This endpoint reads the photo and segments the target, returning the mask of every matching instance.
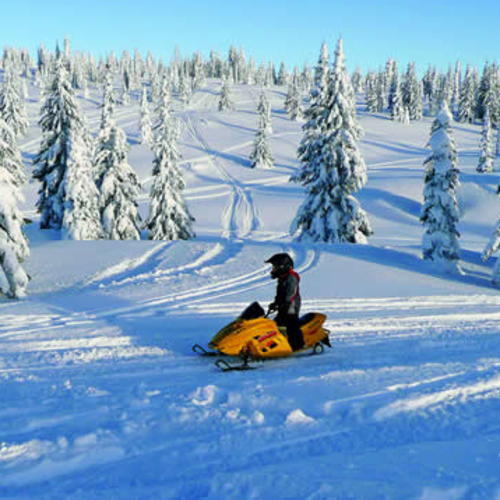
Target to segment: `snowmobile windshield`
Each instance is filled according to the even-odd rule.
[[[250,304],[242,313],[239,318],[245,320],[250,320],[259,318],[265,316],[265,312],[261,305],[257,302],[253,302],[255,303]]]

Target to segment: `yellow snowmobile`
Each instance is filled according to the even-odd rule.
[[[315,354],[322,353],[326,344],[330,348],[329,331],[323,328],[326,316],[319,313],[308,313],[300,319],[300,326],[304,339],[304,347],[298,351],[292,351],[286,335],[286,328],[278,327],[275,321],[269,318],[262,307],[255,301],[234,321],[230,323],[218,332],[209,343],[210,351],[197,344],[192,347],[194,352],[203,356],[217,356],[221,355],[238,356],[244,361],[241,365],[233,365],[222,359],[217,360],[216,365],[224,371],[254,369],[248,363],[253,360],[262,360],[270,358],[286,357],[296,353],[311,349]]]

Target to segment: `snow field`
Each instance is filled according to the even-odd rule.
[[[464,276],[444,276],[422,261],[420,214],[423,168],[431,119],[405,126],[380,115],[359,112],[365,133],[361,146],[370,173],[366,187],[357,195],[376,232],[367,246],[308,246],[290,242],[287,228],[304,195],[300,187],[287,181],[298,165],[294,155],[301,136],[299,124],[289,121],[283,113],[284,90],[269,88],[274,130],[271,139],[276,168],[264,171],[250,169],[248,159],[257,125],[258,90],[250,86],[233,86],[234,112],[217,112],[219,82],[209,80],[207,87],[196,92],[186,110],[175,100],[174,109],[185,125],[181,143],[189,207],[196,219],[197,240],[186,242],[59,242],[57,232],[39,232],[34,211],[37,184],[28,184],[23,212],[36,220],[27,229],[33,255],[26,266],[33,278],[27,300],[0,303],[0,380],[2,387],[0,418],[0,496],[34,498],[353,498],[498,498],[500,378],[500,297],[489,281],[493,263],[479,260],[500,211],[496,194],[497,174],[476,174],[480,127],[454,124],[462,186],[459,190]],[[221,374],[209,360],[194,356],[189,347],[194,343],[204,344],[251,301],[271,302],[275,292],[264,260],[277,251],[290,251],[302,276],[303,312],[315,310],[326,314],[333,349],[320,356],[303,355],[260,364],[257,371]],[[147,216],[152,153],[138,144],[138,99],[132,98],[130,106],[116,108],[116,121],[126,131],[132,148],[129,160],[142,181],[141,214]],[[27,162],[37,150],[39,131],[35,123],[39,106],[36,90],[30,86],[30,131],[21,148]],[[81,100],[92,132],[98,130],[100,93],[94,89],[89,100]]]

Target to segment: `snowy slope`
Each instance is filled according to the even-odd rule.
[[[423,166],[431,120],[405,125],[389,121],[386,115],[365,114],[360,101],[359,115],[366,133],[361,146],[369,169],[369,182],[358,196],[376,231],[368,246],[306,246],[291,242],[287,228],[302,198],[302,188],[287,181],[297,167],[295,152],[301,137],[301,125],[288,120],[283,109],[284,89],[268,89],[273,111],[275,169],[251,170],[248,158],[257,125],[258,87],[232,86],[233,112],[217,112],[219,82],[209,80],[207,87],[196,92],[187,110],[175,103],[176,114],[183,120],[182,149],[189,207],[196,219],[197,240],[186,242],[61,242],[56,232],[38,230],[35,210],[37,183],[26,186],[24,213],[36,221],[27,228],[33,253],[27,267],[33,277],[27,298],[17,302],[0,301],[0,422],[0,498],[356,498],[500,498],[500,294],[489,282],[493,262],[482,263],[480,256],[500,212],[496,190],[498,174],[476,174],[480,127],[454,124],[462,186],[458,197],[464,214],[460,225],[464,276],[452,277],[440,274],[421,260],[419,211],[422,197]],[[265,304],[273,299],[274,287],[264,260],[277,251],[292,252],[302,279],[304,310],[325,312],[333,349],[320,356],[302,356],[265,363],[253,372],[223,374],[208,361],[191,353],[191,344],[204,343],[255,298]],[[130,161],[142,181],[141,215],[147,215],[153,153],[138,144],[139,96],[133,96],[130,106],[117,108],[116,117],[132,145]],[[37,150],[40,134],[36,122],[40,104],[37,88],[30,87],[32,128],[21,146],[27,165]],[[94,88],[90,100],[80,99],[92,131],[98,128],[100,93]]]

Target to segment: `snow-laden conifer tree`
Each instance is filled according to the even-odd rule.
[[[466,74],[464,78],[460,92],[458,107],[458,121],[461,122],[474,123],[476,115],[477,95],[477,91],[474,73],[473,69],[470,64],[467,67]]]
[[[140,110],[141,118],[140,124],[141,140],[140,139],[141,144],[150,147],[154,146],[154,138],[152,128],[152,123],[149,110],[146,87],[143,87],[141,98]]]
[[[232,107],[232,103],[230,98],[230,94],[229,85],[226,79],[224,79],[222,84],[219,102],[218,107],[219,111],[226,111],[231,109]]]
[[[396,80],[395,85],[394,91],[392,95],[391,112],[391,118],[396,121],[403,122],[405,121],[405,116],[406,112],[403,101],[399,80]]]
[[[363,92],[363,77],[361,69],[358,67],[353,74],[352,78],[352,82],[354,93]]]
[[[398,92],[401,92],[399,77],[398,65],[397,61],[392,61],[392,68],[390,80],[388,83],[388,107],[392,116],[393,110],[394,97],[398,87],[400,88]]]
[[[103,237],[99,208],[99,193],[95,184],[92,167],[87,145],[83,135],[83,130],[76,127],[69,129],[69,136],[67,144],[67,162],[62,185],[62,189],[64,193],[64,212],[62,222],[63,238],[77,240],[97,240]]]
[[[180,99],[186,107],[188,105],[191,99],[193,91],[192,89],[191,78],[187,75],[181,75],[179,86],[179,95]]]
[[[377,85],[377,79],[375,73],[369,72],[366,77],[365,88],[365,92],[366,108],[368,112],[378,112]]]
[[[280,66],[280,69],[277,78],[277,85],[282,86],[283,86],[287,85],[289,77],[284,62],[282,62]]]
[[[130,104],[130,100],[129,89],[126,87],[128,86],[123,85],[122,90],[121,99],[121,103],[123,106],[127,106]]]
[[[25,182],[25,178],[21,163],[21,159],[14,133],[4,120],[0,117],[0,293],[12,298],[17,298],[25,295],[25,290],[29,280],[28,276],[21,265],[29,256],[28,242],[22,230],[23,219],[17,205],[22,199],[20,188],[21,184]]]
[[[483,124],[481,142],[481,152],[478,164],[476,170],[480,173],[486,173],[493,172],[493,164],[494,160],[493,147],[493,137],[490,117],[489,114],[489,110],[487,109],[483,120]]]
[[[329,71],[330,71],[329,64],[329,53],[327,44],[324,41],[321,46],[320,53],[317,64],[315,68],[314,75],[314,84],[317,86],[321,86],[321,82],[328,79]]]
[[[105,76],[103,100],[101,107],[101,119],[99,132],[96,139],[94,148],[93,157],[94,180],[99,191],[101,188],[101,182],[107,166],[96,159],[100,156],[102,150],[106,151],[111,129],[114,125],[113,115],[116,104],[112,82],[112,76],[110,71],[107,71]]]
[[[103,103],[101,106],[102,109],[101,114],[101,123],[100,128],[102,130],[108,127],[113,115],[116,104],[116,99],[114,94],[114,90],[111,71],[107,69],[105,76],[104,88],[103,97]]]
[[[287,112],[291,120],[295,121],[299,121],[303,119],[304,113],[302,108],[301,97],[298,87],[296,83],[292,83],[289,95],[287,110]]]
[[[37,208],[41,215],[40,225],[42,229],[61,229],[66,208],[66,201],[65,179],[69,160],[71,143],[70,136],[71,131],[84,133],[85,127],[81,113],[76,101],[73,89],[69,81],[65,61],[61,55],[56,58],[53,68],[53,75],[50,86],[46,92],[46,99],[42,109],[42,116],[40,120],[42,131],[42,141],[40,150],[34,161],[35,168],[32,176],[41,182]]]
[[[177,146],[179,135],[179,131],[170,112],[170,103],[168,95],[164,95],[160,113],[161,119],[158,125],[153,174],[154,179],[151,190],[151,204],[149,216],[146,227],[149,231],[149,240],[175,240],[180,239],[187,240],[195,237],[192,227],[194,219],[189,212],[183,194],[185,183],[179,165],[181,156]]]
[[[498,66],[495,64],[492,65],[486,64],[480,83],[478,92],[477,117],[482,120],[488,110],[491,122],[496,127],[500,120],[500,86]]]
[[[136,200],[140,190],[140,185],[137,177],[128,162],[129,147],[124,131],[111,121],[110,129],[105,141],[101,143],[94,162],[99,165],[99,170],[102,174],[98,181],[100,188],[100,211],[104,238],[115,240],[140,240],[140,232],[139,228],[140,220]]]
[[[459,262],[460,249],[458,240],[459,234],[457,227],[459,219],[459,209],[456,196],[456,192],[459,185],[459,171],[457,167],[457,155],[452,130],[452,117],[446,101],[443,101],[441,108],[433,123],[429,143],[432,152],[424,163],[426,170],[425,174],[424,201],[421,211],[421,220],[424,226],[423,247],[423,258],[431,261],[442,270],[446,272],[461,273]]]
[[[353,243],[366,243],[366,239],[372,232],[367,216],[351,193],[362,188],[367,180],[366,166],[356,141],[361,137],[362,131],[357,123],[351,97],[352,87],[345,67],[342,40],[340,38],[335,55],[335,60],[328,89],[323,102],[316,103],[317,109],[322,109],[321,113],[312,112],[307,114],[314,123],[304,125],[305,134],[298,152],[303,167],[301,172],[291,179],[302,183],[305,187],[307,194],[291,226],[291,233],[296,234],[299,241]],[[307,133],[310,128],[316,132],[312,136]],[[312,145],[306,143],[313,141]]]
[[[4,81],[2,89],[0,93],[0,113],[3,119],[12,130],[17,138],[26,134],[29,124],[26,109],[20,95],[21,88],[20,81],[11,63],[8,63],[4,76]]]
[[[489,258],[496,252],[500,249],[500,220],[499,220],[493,233],[490,240],[483,251],[482,258],[484,262]],[[496,260],[493,270],[492,275],[492,283],[496,285],[500,284],[500,255]]]
[[[417,77],[414,63],[409,63],[402,87],[404,105],[408,108],[411,120],[420,120],[423,115],[423,98],[421,86]]]
[[[267,120],[265,112],[259,112],[259,126],[254,143],[252,152],[250,156],[251,164],[251,168],[267,169],[272,168],[274,164],[274,158],[272,154],[269,142]]]
[[[268,99],[264,90],[260,93],[258,108],[257,109],[260,115],[264,117],[266,126],[269,134],[273,132],[272,120],[271,115],[271,108],[270,103]]]
[[[3,119],[0,114],[0,140],[1,144],[0,161],[2,168],[7,170],[11,176],[12,181],[18,189],[20,187],[26,182],[26,175],[16,135],[12,129]]]

